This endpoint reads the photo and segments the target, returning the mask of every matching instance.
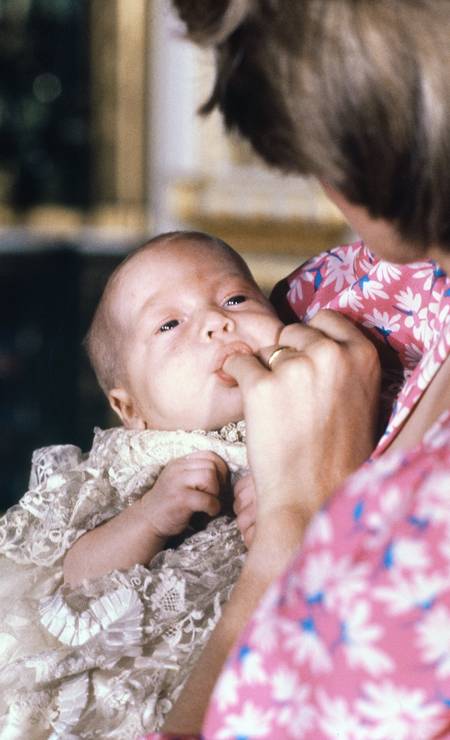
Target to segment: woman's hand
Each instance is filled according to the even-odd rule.
[[[254,536],[256,517],[256,494],[254,481],[251,474],[247,474],[238,480],[234,487],[234,500],[233,509],[236,516],[236,522],[245,544],[248,549],[251,544]]]
[[[261,351],[261,363],[255,356],[235,354],[227,358],[224,369],[237,380],[243,394],[245,415],[247,423],[249,460],[257,489],[257,529],[265,520],[269,523],[275,512],[282,510],[295,511],[307,522],[342,481],[368,457],[373,448],[378,405],[380,372],[377,350],[348,319],[333,311],[323,310],[314,317],[309,325],[294,324],[283,328],[278,345],[290,347],[274,357],[271,370],[265,364],[275,348]]]
[[[228,357],[223,368],[238,381],[243,395],[249,460],[256,488],[256,529],[241,575],[224,610],[223,614],[179,698],[167,719],[164,730],[175,732],[199,732],[211,690],[231,647],[267,588],[284,570],[302,541],[305,529],[311,517],[323,504],[339,483],[369,455],[373,446],[379,391],[379,364],[376,349],[348,320],[331,311],[322,311],[306,326],[298,324],[284,327],[278,343],[292,348],[275,356],[270,370],[266,366],[274,347],[261,352],[261,363],[255,356],[238,354]]]

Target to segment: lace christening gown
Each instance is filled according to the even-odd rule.
[[[230,467],[232,482],[248,471],[242,421],[215,432],[137,432],[120,428],[96,432],[91,452],[84,457],[77,446],[50,446],[34,452],[29,492],[0,519],[0,739],[5,740],[107,738],[129,740],[143,731],[159,728],[220,616],[221,609],[239,575],[246,551],[234,520],[221,515],[204,529],[186,538],[179,547],[160,552],[147,567],[137,565],[126,571],[116,571],[72,589],[63,585],[63,559],[68,549],[81,535],[119,513],[151,487],[168,461],[197,450],[212,450],[221,456]]]

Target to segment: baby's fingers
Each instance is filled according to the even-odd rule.
[[[221,508],[219,499],[216,496],[205,493],[199,490],[192,489],[186,491],[184,501],[185,506],[193,513],[196,512],[203,512],[214,518],[219,513]]]
[[[211,467],[212,468],[207,468],[188,470],[183,471],[183,482],[184,486],[201,491],[214,496],[219,496],[222,488],[222,482],[215,468]]]
[[[224,485],[228,479],[229,470],[225,461],[217,454],[211,451],[197,451],[178,459],[178,464],[187,471],[213,471],[219,479],[220,485]]]

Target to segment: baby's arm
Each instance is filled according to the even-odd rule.
[[[72,586],[78,585],[84,579],[97,577],[116,569],[127,569],[138,563],[145,565],[163,548],[168,537],[184,531],[193,512],[204,512],[212,516],[220,512],[219,494],[225,485],[228,477],[227,465],[217,454],[207,451],[198,451],[168,463],[151,489],[140,499],[113,518],[82,536],[69,550],[64,561],[64,580]]]

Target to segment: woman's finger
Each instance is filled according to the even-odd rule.
[[[247,530],[251,525],[255,523],[256,517],[256,508],[253,504],[243,509],[237,516],[237,524],[240,531],[243,532]]]
[[[237,515],[242,511],[249,505],[253,504],[255,497],[253,491],[250,491],[246,488],[242,493],[235,496],[233,506],[233,512]]]
[[[361,329],[355,326],[349,319],[334,311],[326,309],[317,313],[313,320],[315,327],[340,345],[345,346],[352,355],[355,361],[358,361],[368,368],[373,366],[375,373],[378,368],[379,363],[378,352],[373,342],[362,333]]]
[[[252,524],[246,531],[243,535],[244,542],[248,550],[250,547],[254,538],[255,532],[255,524]]]
[[[263,363],[272,372],[277,364],[284,359],[298,355],[298,350],[292,347],[281,345],[273,345],[268,347],[263,348],[259,351],[259,355]]]
[[[304,351],[312,344],[327,338],[326,334],[318,328],[309,325],[301,324],[292,324],[283,328],[280,334],[279,345],[285,347],[289,347],[298,352]]]
[[[365,338],[360,329],[356,327],[350,319],[335,311],[328,309],[321,309],[311,320],[308,325],[313,328],[320,331],[336,341],[349,343],[355,341],[360,342],[364,342]]]
[[[226,358],[223,368],[227,374],[231,375],[237,382],[244,394],[248,390],[259,380],[267,375],[267,370],[257,358],[253,355],[236,353]]]

